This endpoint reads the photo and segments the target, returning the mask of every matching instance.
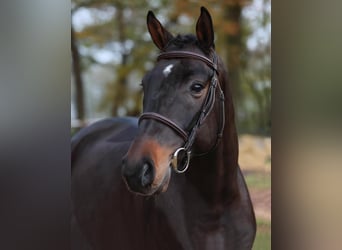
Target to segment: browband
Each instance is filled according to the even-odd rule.
[[[205,63],[210,67],[216,71],[217,74],[218,72],[217,64],[213,62],[206,57],[196,53],[187,51],[171,51],[169,52],[163,52],[158,55],[157,60],[158,61],[161,59],[165,59],[184,58],[188,59],[190,58],[197,59]]]

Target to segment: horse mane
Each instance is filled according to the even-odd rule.
[[[238,190],[237,176],[238,166],[238,159],[239,149],[237,132],[235,122],[235,114],[231,86],[228,77],[228,73],[226,69],[227,68],[220,57],[218,57],[218,69],[219,73],[218,78],[225,96],[225,124],[223,136],[222,140],[223,146],[223,156],[229,156],[227,157],[223,157],[224,165],[225,169],[224,174],[224,180],[226,189],[223,192],[223,200],[229,202],[235,199],[239,195]],[[226,197],[229,197],[227,201]],[[229,185],[226,184],[229,183]]]
[[[172,39],[171,39],[167,45],[166,44],[165,50],[174,50],[188,48],[186,47],[200,48],[205,55],[209,57],[209,53],[203,49],[202,49],[198,40],[196,36],[192,34],[187,34],[183,35],[179,34]]]
[[[180,49],[184,48],[186,46],[192,45],[198,47],[199,47],[199,43],[195,35],[191,34],[187,34],[183,35],[178,34],[177,36],[170,40],[169,45],[168,43],[167,47],[172,45]]]

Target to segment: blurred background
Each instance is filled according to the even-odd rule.
[[[236,114],[236,121],[239,134],[240,152],[239,162],[246,178],[250,190],[258,221],[258,233],[254,249],[270,250],[271,192],[271,65],[271,0],[224,0],[220,1],[148,0],[123,1],[115,0],[71,0],[71,45],[72,65],[71,88],[71,120],[72,134],[84,126],[99,119],[112,116],[138,116],[142,109],[142,93],[140,85],[143,75],[153,67],[158,51],[151,40],[146,25],[146,17],[148,10],[152,10],[164,26],[173,34],[184,33],[194,33],[201,6],[205,6],[212,15],[214,25],[216,50],[228,67],[229,76],[233,91]]]
[[[105,43],[95,45],[96,39],[84,35],[88,29],[112,36],[111,42],[119,44],[117,23],[119,4],[114,2],[71,1],[72,15],[70,15],[70,1],[15,0],[0,2],[0,55],[0,139],[0,184],[2,216],[0,226],[0,249],[67,249],[69,241],[70,147],[70,100],[74,125],[77,117],[75,86],[72,79],[72,95],[70,95],[70,70],[71,66],[70,31],[71,16],[75,34],[73,41],[78,48],[84,86],[84,120],[104,117],[108,114],[98,106],[94,95],[101,97],[105,90],[99,81],[105,74],[89,79],[90,69],[103,69],[104,63],[94,63],[90,52],[106,49]],[[342,118],[341,114],[342,72],[342,28],[341,1],[290,1],[272,1],[272,195],[272,244],[274,249],[311,250],[341,249],[342,215],[342,167]],[[228,48],[230,41],[221,30],[233,31],[234,21],[225,22],[228,11],[236,6],[242,34],[244,39],[239,59],[249,64],[239,64],[240,72],[246,78],[245,72],[256,75],[255,83],[264,76],[261,69],[269,71],[270,67],[264,67],[263,58],[269,58],[269,50],[262,50],[265,38],[269,47],[270,3],[259,1],[203,1],[198,3],[185,1],[151,1],[142,3],[125,0],[120,7],[134,12],[134,16],[125,17],[125,32],[136,37],[132,41],[135,49],[151,49],[149,53],[157,53],[147,35],[145,16],[150,8],[176,34],[187,27],[192,33],[195,27],[187,22],[198,17],[200,4],[205,5],[213,15],[216,32],[219,52],[223,59],[234,51]],[[269,249],[270,213],[262,213],[262,207],[270,208],[267,192],[270,186],[270,152],[264,149],[270,145],[269,133],[251,129],[256,123],[251,121],[247,127],[242,122],[245,107],[241,101],[235,105],[239,111],[238,124],[240,140],[240,163],[246,177],[253,199],[258,221],[258,233],[254,249]],[[245,119],[256,117],[255,97],[247,93],[246,83],[241,79],[240,86],[246,86],[239,97],[245,96],[254,110],[245,113]],[[110,84],[120,64],[113,63],[108,66],[113,77],[105,81]],[[108,34],[103,29],[91,28],[107,22]],[[155,62],[152,54],[143,61]],[[136,28],[141,31],[138,37],[132,30]],[[257,46],[250,48],[246,46],[252,41]],[[136,58],[135,70],[141,69]],[[63,230],[55,232],[59,224]],[[132,52],[128,57],[137,55],[136,51]],[[173,12],[176,21],[170,19]],[[226,29],[218,28],[225,23]],[[252,64],[255,70],[248,71]],[[91,109],[95,110],[98,114],[91,113]]]
[[[141,89],[139,85],[143,76],[154,64],[158,50],[151,41],[146,25],[147,10],[153,10],[156,15],[166,28],[174,34],[181,33],[194,33],[197,19],[202,5],[208,8],[213,18],[217,51],[228,67],[230,80],[233,86],[237,118],[237,124],[240,133],[248,133],[269,135],[271,124],[270,120],[271,100],[271,56],[270,52],[271,10],[270,0],[244,0],[208,1],[190,1],[178,0],[174,1],[160,0],[147,1],[141,0],[136,1],[94,0],[83,1],[72,0],[72,52],[73,64],[71,98],[71,117],[75,127],[79,122],[111,116],[138,116],[141,111]]]

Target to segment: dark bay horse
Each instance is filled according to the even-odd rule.
[[[222,62],[214,50],[214,34],[211,16],[203,6],[196,27],[196,35],[182,35],[174,36],[167,31],[150,11],[147,17],[147,26],[153,41],[161,52],[153,69],[144,76],[142,83],[144,93],[143,112],[139,119],[133,118],[114,118],[103,120],[83,129],[72,138],[72,174],[71,197],[72,202],[71,241],[72,249],[153,250],[203,250],[252,249],[256,230],[254,213],[248,191],[238,163],[238,142],[234,118],[234,110],[226,72]]]

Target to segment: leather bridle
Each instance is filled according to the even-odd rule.
[[[173,51],[169,52],[164,52],[159,54],[157,61],[164,59],[193,59],[202,61],[214,71],[210,81],[210,85],[199,115],[194,125],[188,133],[173,121],[157,113],[151,112],[146,112],[141,115],[139,119],[139,123],[145,119],[153,119],[167,126],[177,133],[185,142],[184,146],[177,149],[172,155],[171,164],[176,173],[184,173],[188,168],[191,156],[191,148],[195,140],[198,129],[210,113],[213,108],[215,101],[216,89],[218,89],[219,93],[221,113],[221,125],[217,135],[216,142],[210,150],[204,153],[195,155],[196,156],[201,156],[207,154],[216,148],[221,138],[222,138],[225,121],[224,98],[224,94],[220,86],[218,78],[217,54],[213,51],[213,59],[211,60],[204,56],[190,51]],[[179,161],[179,155],[181,155],[183,160]]]

